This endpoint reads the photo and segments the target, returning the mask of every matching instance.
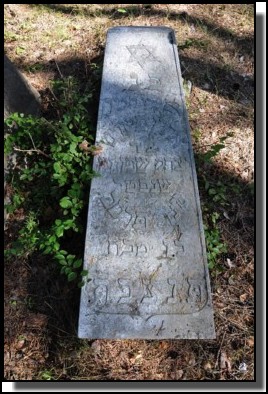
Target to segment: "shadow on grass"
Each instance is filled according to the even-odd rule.
[[[40,5],[32,4],[33,7],[40,6],[43,8],[68,15],[74,15],[76,14],[90,17],[103,16],[110,17],[110,19],[119,20],[126,19],[124,20],[129,21],[129,17],[134,17],[143,16],[148,18],[157,16],[169,20],[179,21],[184,24],[191,25],[198,29],[203,29],[207,33],[215,36],[222,40],[231,40],[241,54],[246,54],[253,57],[254,40],[254,36],[238,36],[230,29],[219,26],[205,18],[193,16],[184,11],[182,12],[167,11],[154,9],[153,5],[128,5],[121,8],[126,12],[119,12],[120,6],[107,9],[98,9],[92,10],[88,8],[80,9],[74,5],[52,4],[44,4]],[[247,4],[248,11],[254,15],[254,4]],[[227,9],[225,13],[229,13]]]
[[[223,66],[205,60],[205,52],[203,59],[199,58],[186,56],[179,45],[179,54],[181,62],[183,76],[191,81],[193,85],[203,89],[208,84],[211,92],[236,102],[240,102],[247,107],[253,107],[254,80],[248,76],[243,76],[235,70],[227,65]],[[87,16],[94,17],[103,15],[108,16],[112,19],[124,19],[128,20],[129,13],[136,15],[152,16],[167,17],[171,20],[177,20],[182,23],[194,25],[198,28],[205,28],[208,33],[214,35],[220,39],[232,41],[238,51],[244,54],[246,53],[252,57],[253,55],[254,41],[254,37],[237,37],[231,30],[219,26],[204,19],[191,16],[185,12],[180,13],[172,12],[167,12],[160,10],[156,10],[152,7],[147,9],[139,6],[125,6],[126,13],[122,13],[118,12],[118,8],[92,10],[88,9],[80,9],[75,6],[68,7],[61,4],[44,4],[42,5],[30,5],[34,7],[38,6],[68,15],[80,13]],[[85,66],[81,64],[82,60],[78,60],[74,59],[70,72],[80,73]],[[69,62],[61,62],[62,67],[67,68]],[[27,68],[25,62],[22,67]]]
[[[194,58],[190,58],[179,53],[182,69],[182,74],[184,78],[191,80],[192,84],[201,88],[204,89],[206,83],[209,87],[209,91],[216,94],[237,102],[242,101],[253,96],[254,90],[254,83],[252,78],[245,78],[233,70],[226,70],[226,68],[220,66],[204,60]],[[246,105],[253,106],[253,101],[248,100]]]

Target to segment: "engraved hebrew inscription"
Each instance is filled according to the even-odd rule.
[[[88,270],[88,279],[81,292],[79,323],[79,338],[107,338],[114,339],[215,338],[210,286],[206,257],[205,244],[196,175],[180,72],[179,60],[173,30],[162,27],[115,27],[108,31],[104,62],[96,138],[96,142],[102,146],[102,151],[94,157],[93,168],[99,176],[91,181],[85,246],[84,269]]]

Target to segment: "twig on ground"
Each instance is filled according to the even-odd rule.
[[[223,342],[225,337],[226,331],[225,331],[223,335],[219,349],[217,355],[215,364],[214,368],[216,369],[219,363],[219,358]]]
[[[54,60],[59,73],[61,78],[64,79],[62,72],[61,72],[59,67],[56,61],[57,60]]]
[[[31,154],[33,152],[39,153],[40,154],[50,159],[51,159],[51,157],[42,151],[38,149],[31,149],[27,150],[21,149],[14,147],[15,152],[16,151],[25,152]]]
[[[28,133],[32,142],[33,147],[36,151],[36,147],[34,143],[34,142],[30,133]]]

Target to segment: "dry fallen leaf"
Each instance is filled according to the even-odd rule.
[[[98,155],[103,152],[103,146],[99,145],[93,145],[89,146],[89,142],[87,140],[83,140],[79,145],[80,150],[84,151],[85,152],[90,152],[91,154],[95,156]]]
[[[170,346],[169,345],[167,341],[160,341],[159,343],[159,347],[162,349],[166,349]]]
[[[136,355],[135,359],[136,361],[142,358],[142,352],[141,351],[137,352],[140,354]]]
[[[231,363],[227,356],[225,351],[221,351],[220,358],[220,369],[227,369],[227,371],[231,371]]]
[[[95,340],[91,345],[91,349],[95,352],[93,353],[100,353],[101,349],[100,341],[99,340]]]
[[[247,371],[247,364],[243,362],[239,365],[239,371],[243,373],[246,373]]]
[[[248,346],[250,347],[254,347],[254,338],[255,337],[251,336],[246,340],[248,341],[246,341]]]
[[[170,378],[173,380],[178,380],[182,378],[184,372],[182,371],[184,370],[179,369],[181,370],[176,370],[175,372],[171,372],[170,374]]]
[[[95,156],[101,154],[103,151],[103,147],[100,145],[96,145],[92,146],[87,150],[90,151],[91,154]]]
[[[203,365],[203,368],[206,370],[211,370],[212,368],[212,367],[211,363],[207,361],[207,363],[206,361]]]
[[[223,215],[226,219],[230,220],[230,218],[227,212],[225,211],[224,210]]]
[[[249,296],[253,296],[254,292],[254,289],[252,285],[249,285],[247,288],[247,290],[249,294]]]
[[[89,151],[89,146],[88,148],[89,143],[89,141],[88,143],[85,139],[83,142],[79,144],[79,148],[84,151]]]
[[[27,315],[26,323],[28,327],[35,328],[35,329],[39,328],[43,328],[47,324],[48,320],[47,316],[43,314],[39,313],[29,313],[28,317]]]
[[[227,257],[226,264],[229,269],[230,267],[230,269],[235,267],[236,265],[228,258]]]
[[[196,364],[196,360],[194,354],[191,354],[189,357],[188,361],[188,365],[191,366],[195,365]]]
[[[25,344],[25,340],[23,339],[21,340],[19,340],[16,345],[17,350],[18,349],[22,349],[23,348]]]
[[[241,302],[245,302],[247,298],[247,294],[245,293],[241,295],[240,294],[240,298],[239,296]]]

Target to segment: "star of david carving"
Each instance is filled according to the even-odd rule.
[[[143,69],[146,63],[148,62],[157,61],[157,60],[152,53],[152,48],[147,46],[143,44],[139,44],[137,45],[133,45],[127,46],[127,48],[131,55],[130,61],[135,62],[137,62],[142,69]]]

